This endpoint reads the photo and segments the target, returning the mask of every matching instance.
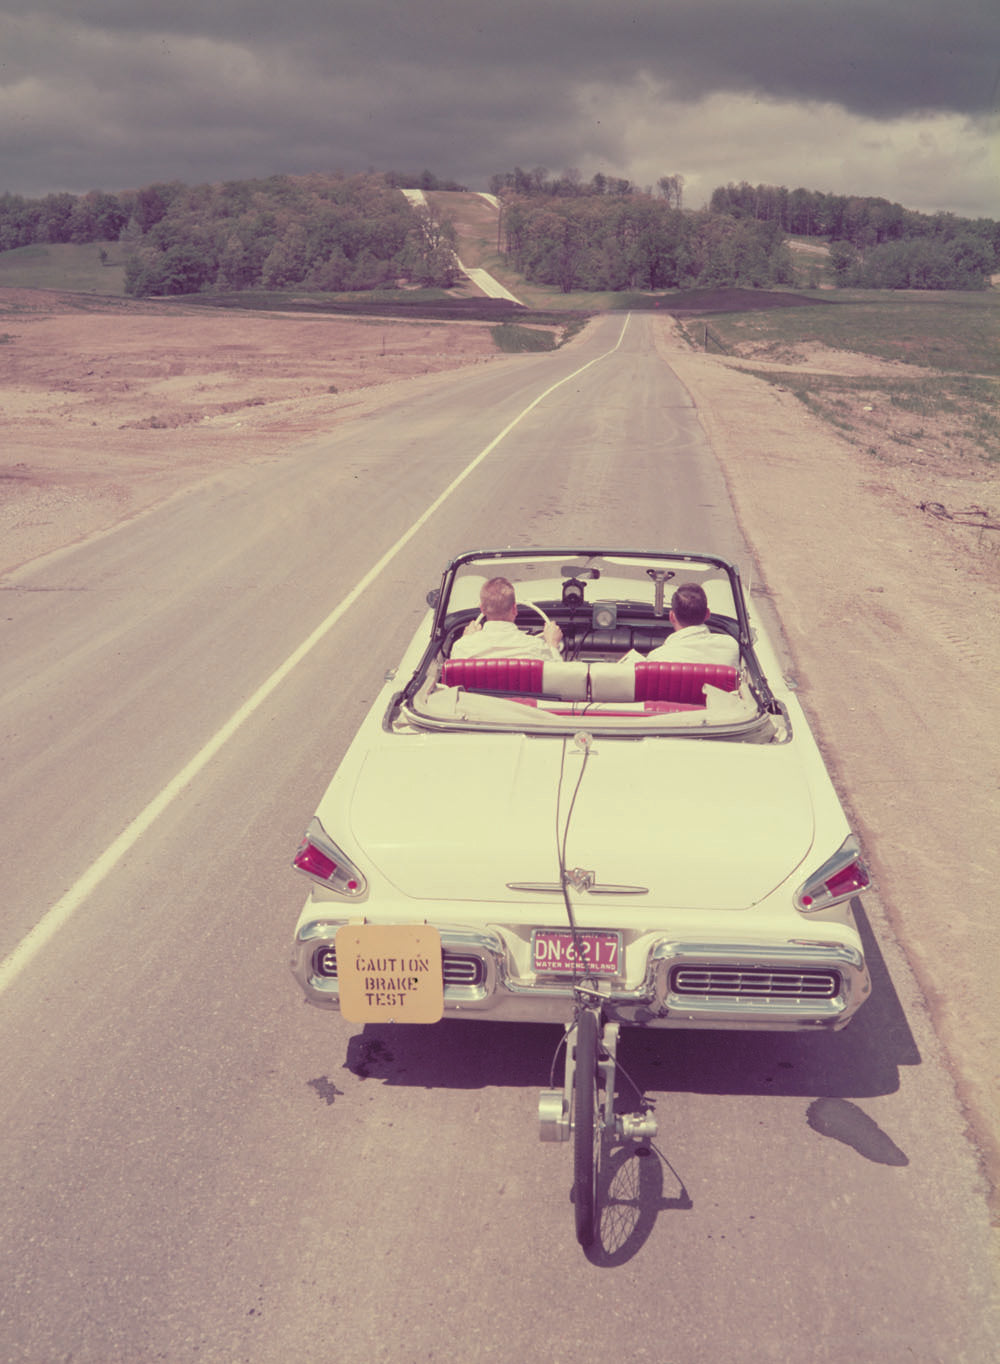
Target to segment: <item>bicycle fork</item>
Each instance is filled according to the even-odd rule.
[[[657,1123],[652,1113],[646,1109],[626,1114],[616,1114],[614,1101],[620,1024],[604,1021],[602,1013],[596,1010],[598,1018],[598,1045],[597,1067],[599,1078],[603,1083],[602,1126],[607,1143],[652,1140],[657,1134]],[[575,1080],[577,1023],[575,1019],[566,1032],[564,1082],[562,1088],[541,1091],[538,1109],[541,1141],[569,1141],[572,1135],[572,1098]]]

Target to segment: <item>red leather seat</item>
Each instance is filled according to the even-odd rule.
[[[500,691],[534,695],[541,695],[543,690],[543,659],[513,659],[498,657],[488,657],[456,660],[451,658],[443,663],[442,680],[446,686],[460,686],[468,690]]]
[[[724,665],[687,662],[656,662],[642,661],[635,664],[635,701],[661,701],[700,706],[705,704],[703,688],[706,683],[725,691],[734,691],[738,684],[738,670]]]

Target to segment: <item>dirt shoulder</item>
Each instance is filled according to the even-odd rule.
[[[727,478],[734,505],[780,620],[802,699],[874,872],[890,926],[915,971],[949,1060],[969,1126],[995,1191],[1000,1177],[1000,1119],[997,1080],[1000,1033],[996,965],[1000,957],[1000,919],[993,910],[1000,860],[995,832],[1000,818],[1000,736],[996,720],[996,679],[1000,671],[998,534],[942,519],[918,504],[998,503],[1000,485],[988,466],[956,467],[883,449],[878,456],[838,435],[789,393],[744,373],[737,362],[692,352],[666,319],[660,338],[662,352],[691,394]],[[842,353],[834,356],[837,371],[865,374],[880,362]]]
[[[1000,957],[1000,920],[992,904],[1000,873],[998,845],[1000,746],[994,697],[1000,664],[1000,535],[919,510],[918,505],[1000,504],[992,470],[852,444],[806,410],[792,395],[744,372],[738,361],[691,352],[668,318],[662,318],[657,343],[691,394],[728,479],[735,507],[785,631],[790,667],[876,875],[890,925],[914,967],[951,1064],[973,1135],[995,1187],[1000,1180],[1000,1118],[996,1100],[1000,1026],[995,963]],[[420,376],[498,358],[487,325],[204,314],[203,310],[74,298],[34,291],[0,290],[0,449],[0,573],[104,529],[229,464],[277,457],[288,446],[368,411]],[[879,362],[838,351],[801,357],[802,366],[874,375]]]

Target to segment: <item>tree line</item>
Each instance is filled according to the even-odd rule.
[[[921,214],[879,197],[848,196],[744,182],[716,188],[703,212],[681,213],[684,176],[662,175],[654,189],[640,190],[630,182],[597,175],[586,182],[573,170],[553,178],[540,166],[494,175],[490,188],[502,199],[503,253],[530,280],[570,289],[616,290],[733,285],[754,287],[790,283],[795,279],[787,236],[814,237],[829,242],[833,282],[842,287],[949,289],[983,289],[1000,266],[1000,223],[990,219],[964,219],[949,213]]]
[[[932,238],[946,241],[958,236],[975,236],[987,242],[994,251],[1000,250],[1000,222],[988,218],[968,219],[949,213],[923,214],[877,196],[842,195],[798,188],[790,191],[786,187],[761,184],[754,186],[745,181],[715,188],[709,202],[710,210],[745,220],[775,222],[788,234],[847,242],[860,251],[891,241]]]
[[[571,291],[659,290],[692,287],[768,287],[795,283],[789,234],[828,240],[833,282],[850,287],[951,289],[983,287],[1000,267],[1000,223],[916,213],[884,200],[762,185],[732,184],[714,190],[707,208],[696,212],[683,209],[684,176],[662,175],[654,188],[641,190],[627,180],[597,174],[587,182],[574,170],[554,177],[540,167],[495,174],[489,183],[501,206],[497,249],[529,281]],[[430,287],[448,288],[457,280],[453,225],[409,203],[399,188],[462,189],[426,170],[418,174],[282,176],[191,187],[176,181],[120,193],[52,194],[36,200],[0,194],[0,251],[40,243],[120,242],[126,247],[126,292],[136,296],[263,288],[344,292],[388,287],[403,279]]]
[[[557,176],[550,176],[547,168],[539,166],[529,170],[517,167],[510,171],[494,174],[490,180],[490,190],[496,196],[512,195],[519,196],[541,195],[559,198],[603,197],[622,198],[639,192],[630,180],[607,176],[599,172],[585,183],[578,170],[570,169]],[[663,175],[657,181],[656,191],[658,196],[676,208],[681,208],[685,181],[683,174]],[[646,190],[647,196],[654,191]]]
[[[292,286],[331,292],[378,289],[405,278],[426,286],[449,287],[457,280],[453,229],[408,202],[382,174],[290,176],[191,187],[179,182],[154,184],[114,196],[97,191],[78,197],[60,194],[33,201],[10,195],[0,196],[0,250],[41,242],[73,243],[120,241],[126,248],[125,290],[132,296],[185,294],[206,290],[280,289]]]
[[[502,252],[513,268],[531,282],[558,286],[563,292],[590,291],[658,290],[692,287],[767,287],[795,282],[793,259],[781,231],[774,224],[747,222],[708,212],[686,213],[664,199],[633,191],[573,198],[508,195],[501,199],[500,235]]]
[[[819,237],[829,242],[834,281],[838,286],[889,289],[980,289],[986,287],[992,274],[1000,270],[1000,223],[988,218],[968,219],[950,213],[922,214],[880,197],[848,196],[744,182],[715,189],[709,208],[742,221],[777,223],[785,233],[806,237]]]

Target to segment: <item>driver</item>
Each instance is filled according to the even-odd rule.
[[[513,585],[505,577],[494,577],[484,584],[480,593],[480,603],[484,622],[472,621],[452,646],[450,658],[459,659],[491,657],[514,658],[540,658],[546,661],[559,661],[561,657],[557,646],[562,639],[562,631],[556,622],[548,621],[544,626],[541,636],[533,635],[519,629],[516,625],[517,604]]]

